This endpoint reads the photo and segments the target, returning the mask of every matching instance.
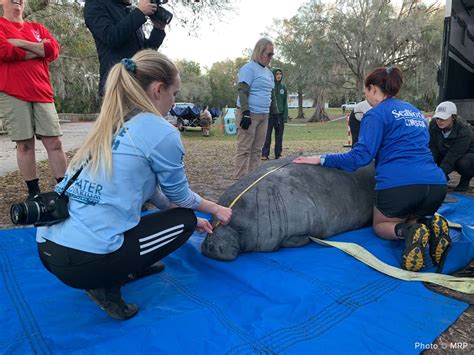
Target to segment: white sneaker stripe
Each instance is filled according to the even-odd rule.
[[[153,251],[171,242],[177,238],[173,238],[171,239],[166,241],[149,249],[145,250],[140,252],[140,255],[143,255]]]
[[[173,237],[183,232],[183,229],[182,229],[175,232],[154,240],[148,243],[140,245],[140,249],[144,249],[152,245],[154,245],[168,239],[168,238]],[[175,239],[174,237],[173,239]]]
[[[149,240],[162,235],[180,228],[184,228],[184,224],[180,224],[180,225],[175,226],[159,232],[149,236],[139,239],[139,241],[140,243],[145,242]]]

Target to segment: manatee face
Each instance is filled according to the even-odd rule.
[[[201,251],[203,255],[216,259],[224,261],[231,261],[237,258],[240,252],[240,246],[239,242],[240,238],[240,234],[229,225],[219,225],[214,229],[213,234],[209,234],[201,246]]]

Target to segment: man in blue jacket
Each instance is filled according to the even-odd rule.
[[[104,87],[108,72],[113,65],[117,63],[123,58],[130,58],[137,52],[146,48],[158,49],[162,43],[166,35],[164,29],[166,24],[153,20],[153,28],[150,34],[149,38],[145,38],[144,32],[142,26],[146,21],[148,16],[153,15],[157,9],[157,5],[147,0],[139,0],[137,7],[132,9],[130,0],[86,0],[84,10],[84,16],[86,25],[91,32],[94,38],[99,58],[100,70],[99,94],[102,96],[104,91]]]

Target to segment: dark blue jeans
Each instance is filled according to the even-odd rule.
[[[275,146],[274,150],[275,158],[281,157],[282,153],[282,142],[284,130],[284,126],[283,117],[280,113],[276,115],[270,115],[267,130],[265,143],[262,149],[262,157],[269,157],[271,143],[272,137],[272,131],[275,130]]]

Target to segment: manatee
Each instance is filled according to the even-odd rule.
[[[268,172],[276,168],[280,168],[261,179],[238,199],[233,206],[233,214],[231,222],[227,225],[217,225],[213,233],[207,236],[201,246],[201,253],[216,260],[230,261],[236,259],[240,253],[254,251],[264,252],[277,250],[282,247],[296,247],[305,245],[310,241],[308,237],[327,238],[339,233],[360,228],[371,222],[373,212],[375,175],[373,165],[359,169],[352,173],[320,166],[292,163],[293,157],[268,162],[249,173],[227,189],[217,203],[229,207],[239,194]]]

